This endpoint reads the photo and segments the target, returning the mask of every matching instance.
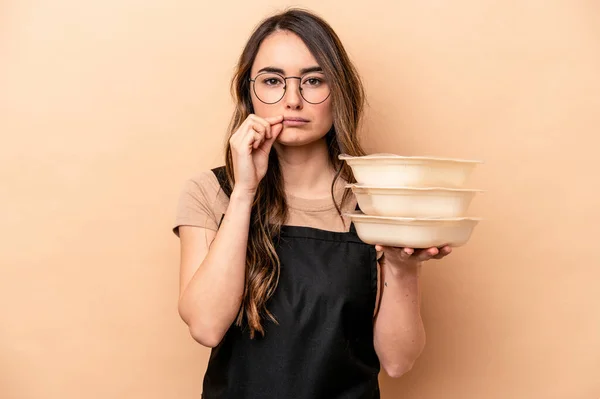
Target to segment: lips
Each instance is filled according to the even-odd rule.
[[[284,117],[283,121],[286,122],[286,121],[289,122],[303,123],[307,123],[310,121],[308,120],[303,118],[297,117]]]

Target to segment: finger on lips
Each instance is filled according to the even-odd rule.
[[[249,123],[250,121],[252,129],[259,130],[256,128],[256,124],[260,124],[260,126],[265,129],[260,129],[261,132],[264,132],[266,138],[270,140],[273,136],[272,131],[273,126],[283,123],[283,115],[271,117],[262,118],[252,114],[248,118]]]
[[[281,123],[283,120],[283,115],[277,115],[279,116],[269,117],[265,118],[265,121],[272,125],[279,123]]]
[[[281,126],[282,129],[283,125],[282,124],[283,120],[283,116],[281,115],[278,116],[269,118],[266,119],[266,121],[269,125],[269,130],[270,134],[274,126]],[[269,138],[273,137],[271,133]]]

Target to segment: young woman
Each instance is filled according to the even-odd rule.
[[[251,35],[242,53],[232,85],[236,106],[230,126],[225,166],[205,172],[188,181],[181,196],[175,228],[181,242],[181,261],[179,311],[194,339],[212,350],[203,386],[203,398],[359,399],[379,397],[378,376],[381,365],[391,377],[398,377],[410,369],[424,347],[425,335],[420,314],[419,269],[423,261],[450,254],[450,247],[419,250],[373,246],[361,242],[344,213],[356,210],[356,201],[346,184],[355,181],[349,167],[338,160],[338,154],[365,155],[356,137],[363,108],[362,84],[338,37],[326,22],[307,11],[292,9],[264,20]]]

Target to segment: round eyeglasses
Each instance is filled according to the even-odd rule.
[[[300,77],[291,76],[285,77],[277,73],[269,72],[264,72],[259,74],[253,79],[248,79],[254,83],[253,89],[256,96],[260,101],[266,104],[274,104],[280,101],[284,97],[287,87],[287,79],[295,79],[299,80],[299,90],[302,97],[305,101],[311,104],[319,104],[324,102],[330,95],[330,88],[323,73],[317,72],[310,73]]]

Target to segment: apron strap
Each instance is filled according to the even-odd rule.
[[[226,195],[230,197],[232,190],[228,181],[225,166],[223,166],[212,169],[212,171],[216,177],[221,188]],[[221,224],[225,215],[223,214],[220,219],[218,224],[219,228]]]
[[[352,233],[356,234],[356,230],[355,226],[353,222],[352,221],[350,227],[349,231]],[[355,209],[355,211],[361,211],[358,202]]]
[[[229,184],[229,182],[227,178],[226,170],[225,166],[215,168],[211,170],[215,175],[218,181],[221,188],[229,198],[232,192],[232,189]]]

